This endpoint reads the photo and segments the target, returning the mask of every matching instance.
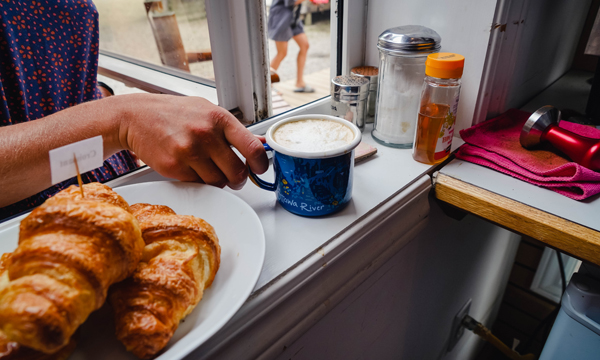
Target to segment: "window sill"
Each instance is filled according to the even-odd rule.
[[[267,253],[263,270],[254,291],[259,290],[330,240],[351,226],[355,225],[390,199],[402,193],[414,184],[424,181],[430,185],[428,173],[432,170],[431,166],[415,162],[412,158],[411,149],[394,149],[377,144],[371,137],[372,124],[366,126],[363,135],[363,141],[377,148],[377,154],[355,165],[353,197],[349,205],[340,212],[333,215],[319,218],[307,218],[291,214],[277,204],[274,194],[260,189],[249,182],[240,191],[226,190],[246,201],[256,212],[264,227],[267,244]],[[150,168],[146,168],[107,184],[111,186],[121,186],[136,183],[151,181],[170,180],[159,175]],[[277,118],[250,127],[254,132],[261,134],[262,127],[268,128],[271,122],[277,122]],[[268,171],[259,177],[269,180],[275,177],[271,166]]]
[[[237,313],[221,330],[193,352],[187,358],[255,358],[263,354],[279,351],[278,342],[287,337],[296,337],[324,315],[329,307],[335,305],[404,246],[427,225],[429,210],[430,174],[434,167],[416,162],[412,159],[411,150],[389,148],[375,143],[370,134],[373,125],[367,125],[363,133],[363,141],[378,148],[377,154],[357,164],[354,173],[353,198],[347,207],[338,213],[320,218],[309,218],[293,215],[278,205],[273,194],[260,189],[249,182],[241,191],[227,190],[247,202],[258,215],[265,231],[266,254],[262,272],[251,296]],[[108,183],[112,187],[151,181],[167,180],[148,167]],[[307,107],[287,112],[284,117],[305,112],[329,113],[329,99],[322,99]],[[278,117],[250,127],[255,134],[263,133]],[[272,179],[274,175],[271,167],[261,178]],[[0,226],[10,226],[22,218],[16,218]],[[260,343],[250,334],[261,333]]]
[[[413,161],[410,149],[393,149],[375,143],[370,134],[373,125],[367,125],[363,133],[363,141],[378,148],[378,153],[355,166],[353,197],[349,205],[339,213],[321,218],[309,218],[293,215],[277,204],[274,194],[260,189],[249,182],[241,191],[226,190],[246,201],[258,215],[264,228],[266,241],[266,255],[262,272],[250,298],[223,329],[193,352],[188,358],[252,358],[269,351],[279,351],[274,344],[285,334],[290,337],[303,331],[324,314],[322,309],[316,305],[325,302],[332,307],[414,237],[427,224],[431,178],[427,175],[433,167]],[[160,180],[160,176],[148,169],[144,175],[132,180],[134,183]],[[276,118],[251,127],[254,133],[263,133]],[[261,332],[262,339],[259,345],[252,336],[239,336],[240,332],[250,328],[252,333]],[[309,111],[315,113],[319,106],[328,111],[328,99]],[[274,175],[271,167],[261,178],[272,179]],[[271,350],[261,348],[265,343],[274,346]],[[292,309],[294,314],[281,314]]]
[[[138,88],[147,92],[168,94],[175,95],[196,96],[203,97],[215,104],[218,103],[216,87],[193,81],[189,79],[174,75],[168,72],[169,69],[163,69],[159,66],[144,66],[142,62],[136,62],[135,60],[127,61],[118,57],[109,55],[103,51],[99,56],[99,61],[98,70],[99,74],[122,82],[128,86]]]

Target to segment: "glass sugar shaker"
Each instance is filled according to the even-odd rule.
[[[365,78],[352,75],[341,75],[332,79],[331,84],[331,94],[332,98],[331,107],[331,115],[343,118],[353,123],[362,131],[365,124],[367,109],[367,99],[369,91],[369,80]]]
[[[369,82],[369,91],[367,99],[367,112],[366,123],[373,123],[374,119],[377,96],[378,76],[379,71],[377,67],[371,66],[362,66],[351,69],[351,75],[368,78]]]
[[[423,26],[415,25],[408,25],[388,29],[379,36],[377,46],[380,54],[379,67],[379,78],[377,100],[374,125],[372,136],[378,142],[387,146],[399,148],[412,148],[414,137],[422,83],[425,76],[425,62],[429,54],[438,52],[441,46],[441,37],[433,30]]]

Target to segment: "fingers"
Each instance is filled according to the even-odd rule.
[[[232,127],[243,133],[248,133],[253,136],[241,123],[227,111],[219,107],[215,106],[208,114],[212,121],[212,128],[201,131],[195,132],[196,139],[192,143],[191,148],[188,150],[192,152],[187,158],[191,168],[195,170],[205,183],[220,187],[227,185],[233,189],[240,189],[245,184],[247,177],[247,168],[231,148],[229,143],[225,136],[225,132]]]
[[[269,163],[261,140],[254,135],[232,116],[233,120],[228,122],[229,126],[225,126],[224,129],[225,138],[229,144],[233,145],[245,158],[252,171],[258,174],[264,173],[268,168]]]
[[[259,139],[243,126],[232,114],[202,98],[157,96],[153,97],[146,96],[144,106],[139,106],[133,111],[129,112],[125,122],[119,129],[119,139],[124,138],[128,148],[136,152],[142,160],[163,175],[185,181],[202,181],[208,184],[220,187],[227,185],[235,189],[242,188],[247,178],[247,168],[231,146],[235,147],[246,160],[251,169],[258,174],[264,173],[268,167],[268,160],[262,143],[263,139]]]
[[[190,168],[199,176],[200,180],[196,182],[201,182],[221,188],[228,184],[228,180],[221,170],[214,162],[209,159],[200,163],[196,163],[190,164]]]
[[[236,154],[231,149],[224,138],[223,141],[216,144],[210,150],[213,155],[211,157],[215,164],[223,173],[227,179],[227,185],[233,189],[240,189],[245,184],[248,174],[247,168]]]

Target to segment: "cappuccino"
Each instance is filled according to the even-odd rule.
[[[300,120],[286,123],[277,128],[273,135],[273,140],[280,145],[288,149],[306,152],[316,152],[327,151],[339,148],[349,144],[354,140],[355,135],[351,128],[335,121],[316,119],[309,119],[305,120]]]

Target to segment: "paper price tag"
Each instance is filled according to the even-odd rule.
[[[103,147],[102,136],[98,136],[74,143],[58,148],[49,151],[50,163],[51,170],[52,184],[71,178],[77,175],[77,171],[74,161],[74,154],[75,154],[80,172],[83,173],[97,168],[103,166]]]

